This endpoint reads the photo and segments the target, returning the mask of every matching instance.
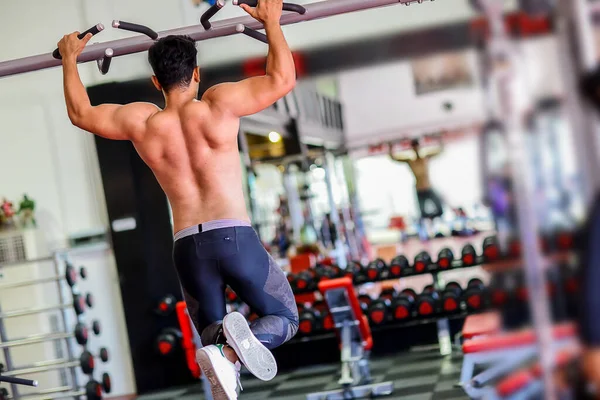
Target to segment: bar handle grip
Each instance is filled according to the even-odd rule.
[[[99,33],[105,29],[103,24],[99,23],[93,27],[79,34],[78,37],[80,40],[84,38],[88,33],[92,33],[92,35],[95,35]],[[62,55],[61,57],[58,47],[52,54],[55,59],[62,59]]]
[[[302,6],[297,4],[289,3],[283,3],[283,10],[286,11],[295,12],[302,15],[306,13],[306,9]],[[256,7],[259,1],[255,0],[234,0],[231,2],[235,5],[246,4],[251,7]]]
[[[157,32],[146,26],[142,25],[118,20],[114,20],[112,23],[113,28],[115,28],[144,34],[153,40],[157,40],[159,36]]]
[[[223,0],[217,0],[214,5],[212,5],[206,12],[205,11],[201,17],[200,21],[205,30],[209,30],[212,26],[209,20],[221,9],[225,6],[225,1]]]
[[[114,55],[114,53],[113,49],[109,48],[108,47],[105,51],[104,56],[103,58],[98,60],[97,63],[99,70],[100,71],[102,75],[106,75],[109,71],[112,59]]]
[[[242,24],[238,24],[237,26],[236,24],[236,30],[238,33],[242,33],[246,35],[262,42],[268,44],[268,40],[266,35],[251,28],[247,27]]]
[[[38,382],[34,380],[24,379],[15,377],[11,377],[3,376],[0,375],[0,382],[4,382],[12,384],[16,384],[29,386],[36,387],[38,386]]]

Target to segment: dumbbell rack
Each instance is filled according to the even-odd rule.
[[[55,276],[51,278],[33,280],[19,284],[14,285],[14,287],[29,286],[35,286],[39,283],[55,282],[55,289],[60,306],[68,304],[68,299],[64,291],[63,281],[68,278],[62,278],[66,272],[69,261],[69,256],[67,252],[62,251],[55,253],[51,256],[22,261],[0,264],[0,272],[9,267],[14,268],[44,263],[52,263]],[[0,345],[3,343],[8,345],[2,347],[7,370],[3,372],[9,372],[16,369],[10,349],[10,342],[6,330],[6,325],[4,319],[0,316]],[[70,365],[60,369],[69,371],[70,379],[70,383],[54,390],[50,389],[42,393],[56,393],[64,391],[75,392],[80,387],[76,371],[76,366]],[[72,335],[66,335],[58,334],[53,337],[50,333],[45,341],[52,342],[59,340],[64,340],[68,360],[75,360],[75,352],[74,345],[72,341]],[[56,307],[60,315],[60,325],[58,329],[66,333],[69,329],[70,317],[68,313],[68,307]],[[23,396],[19,393],[18,383],[24,384],[25,380],[21,380],[17,378],[9,378],[5,377],[3,380],[10,382],[11,395],[9,399],[19,399]],[[71,289],[72,294],[77,294],[77,289],[73,286]],[[36,314],[35,310],[32,310],[31,314]],[[2,312],[2,308],[0,304],[0,315]],[[53,326],[53,331],[57,328]],[[38,268],[44,268],[39,265]],[[81,396],[74,396],[78,398]]]
[[[354,279],[357,287],[365,284],[404,279],[402,278],[424,275],[432,275],[434,289],[440,293],[445,289],[439,277],[439,273],[465,268],[484,266],[502,270],[513,268],[522,262],[520,255],[520,249],[511,248],[508,254],[501,256],[497,247],[498,243],[492,238],[488,238],[490,245],[496,246],[496,254],[493,258],[490,253],[486,252],[486,245],[484,240],[483,252],[478,255],[476,250],[470,244],[470,252],[471,258],[464,258],[465,253],[461,254],[460,259],[454,259],[444,267],[430,260],[422,272],[417,272],[413,265],[403,270],[401,276],[390,276],[381,273],[377,279],[369,279],[365,277],[364,266],[363,271],[359,279]],[[452,353],[452,342],[450,337],[449,320],[464,318],[473,312],[463,310],[447,315],[440,315],[386,324],[372,327],[373,331],[385,330],[436,323],[441,354],[446,355]],[[547,259],[551,261],[559,260],[569,256],[570,245],[549,248],[546,241],[544,247],[547,253]],[[325,332],[318,334],[296,338],[292,340],[302,342],[328,338],[334,334]],[[296,290],[295,294],[300,295],[314,293],[310,286],[308,290]],[[564,234],[570,237],[569,243],[572,239],[572,233],[562,232],[559,236],[559,243]],[[512,242],[518,245],[517,239]]]

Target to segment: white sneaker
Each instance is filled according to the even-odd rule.
[[[207,378],[211,385],[211,389],[214,400],[237,400],[239,391],[242,390],[239,378],[241,365],[238,361],[234,364],[225,357],[222,343],[215,345],[210,345],[197,350],[196,357],[198,363],[203,373]]]
[[[264,381],[268,381],[274,378],[277,373],[277,366],[275,358],[272,354],[253,334],[244,316],[237,312],[232,312],[224,317],[222,325],[224,334],[227,340],[227,344],[233,348],[243,365],[257,378]]]

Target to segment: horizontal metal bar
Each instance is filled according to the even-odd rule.
[[[81,361],[72,361],[60,360],[63,362],[48,365],[44,366],[33,367],[20,369],[7,371],[2,373],[2,376],[17,376],[30,374],[42,372],[51,371],[58,369],[69,368],[76,368],[81,365]]]
[[[69,303],[67,304],[63,304],[45,307],[27,309],[17,310],[0,313],[0,319],[6,318],[17,317],[36,314],[51,311],[59,310],[73,307],[73,303]]]
[[[43,262],[50,261],[54,261],[54,256],[45,256],[47,257],[42,257],[33,259],[17,261],[4,263],[0,263],[0,269],[8,267],[15,267],[24,265],[29,264]],[[0,63],[1,66],[4,63]]]
[[[19,395],[19,398],[25,398],[46,399],[66,398],[76,396],[74,395],[69,395],[72,393],[76,393],[80,395],[84,395],[85,391],[70,392],[74,388],[71,386],[63,386],[61,387],[51,388],[32,393],[22,394]],[[59,393],[61,394],[57,396],[44,396],[50,394],[56,394]]]
[[[36,387],[38,386],[38,382],[34,380],[30,380],[26,379],[9,377],[5,375],[0,375],[0,382],[4,382],[14,384],[30,386]]]
[[[32,280],[12,283],[0,285],[0,290],[5,289],[9,289],[30,286],[40,284],[49,283],[64,280],[66,276],[55,276],[53,277],[43,278]]]
[[[49,360],[37,362],[24,366],[15,367],[14,370],[18,370],[32,368],[52,366],[69,362],[73,361],[75,360],[64,359],[66,358],[63,358],[59,359]],[[12,370],[3,373],[8,375]]]
[[[56,333],[54,334],[47,334],[31,336],[29,337],[0,343],[0,349],[21,346],[32,344],[41,343],[48,341],[59,340],[69,338],[75,335],[71,333]]]
[[[409,4],[416,0],[328,0],[305,5],[306,14],[286,13],[281,17],[281,25],[287,25],[305,21],[315,20],[331,16],[398,4]],[[263,29],[263,25],[248,15],[243,17],[233,18],[212,23],[212,29],[206,30],[200,25],[198,25],[159,32],[159,37],[164,37],[170,35],[187,35],[196,41],[200,41],[218,37],[230,36],[237,33],[236,26],[242,24],[253,29]],[[133,37],[90,45],[86,47],[79,57],[78,62],[83,63],[97,60],[102,58],[107,47],[113,49],[115,57],[147,51],[155,42],[143,34]],[[0,77],[2,77],[60,66],[63,61],[57,60],[49,53],[24,58],[0,62]]]

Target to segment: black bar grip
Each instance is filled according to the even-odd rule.
[[[124,21],[114,20],[112,23],[113,28],[114,28],[145,34],[153,40],[157,40],[159,36],[157,32],[146,26],[133,23],[126,22]]]
[[[36,387],[38,386],[38,382],[37,381],[19,378],[2,376],[0,374],[0,382],[4,382],[8,383],[15,384],[30,386]]]
[[[79,34],[78,37],[80,40],[84,38],[88,33],[92,33],[92,35],[95,35],[99,33],[104,30],[104,25],[100,23],[95,26]],[[58,48],[57,47],[52,54],[55,59],[62,59]]]
[[[302,15],[306,13],[306,9],[302,6],[297,4],[289,3],[283,3],[283,10],[286,11],[295,12]],[[231,3],[235,5],[246,4],[251,7],[256,7],[258,3],[258,0],[233,0]]]
[[[105,51],[104,56],[103,58],[98,60],[97,63],[99,69],[102,75],[106,75],[109,71],[112,59],[114,53],[113,49],[109,48],[108,47]]]
[[[225,4],[225,0],[217,0],[214,5],[209,8],[201,17],[200,21],[205,30],[209,30],[212,26],[209,20],[222,8],[223,8]]]
[[[251,28],[246,27],[242,24],[238,24],[237,26],[236,24],[236,31],[240,33],[242,33],[246,35],[262,42],[268,44],[268,40],[266,35]]]

